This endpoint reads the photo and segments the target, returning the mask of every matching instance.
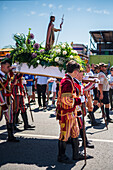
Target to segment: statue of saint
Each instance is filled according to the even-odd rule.
[[[54,32],[62,31],[60,30],[62,29],[58,29],[54,28],[54,24],[53,23],[55,20],[55,16],[51,16],[50,19],[50,23],[49,23],[47,32],[46,43],[45,50],[47,51],[51,49],[54,43],[55,39]]]

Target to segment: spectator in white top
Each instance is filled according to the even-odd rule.
[[[89,64],[86,64],[86,75],[91,76],[93,76],[93,71],[92,73],[91,68]],[[90,90],[91,98],[93,101],[93,90]]]
[[[112,100],[113,92],[113,65],[110,69],[111,74],[109,75],[108,76],[110,88],[109,91],[109,95],[110,99],[111,109],[109,110],[112,110],[113,108],[113,102],[112,104],[113,98]]]
[[[99,64],[100,68],[100,73],[98,74],[98,78],[100,81],[98,88],[99,88],[100,96],[101,103],[103,106],[100,107],[104,107],[104,105],[105,103],[105,109],[107,120],[108,122],[113,123],[113,121],[110,117],[109,112],[109,84],[108,79],[105,73],[106,73],[107,68],[107,64],[103,63],[101,63]]]
[[[55,78],[50,78],[49,80],[48,78],[47,91],[47,95],[48,93],[47,100],[48,104],[49,102],[49,97],[52,91],[53,95],[52,100],[52,104],[51,107],[55,107],[55,103],[56,91],[56,86],[57,84],[56,83],[57,79]]]

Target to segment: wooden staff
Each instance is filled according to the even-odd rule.
[[[62,26],[64,21],[64,15],[63,13],[62,20],[60,26],[61,31],[62,30]],[[56,45],[57,45],[58,40],[60,32],[59,30],[57,37],[55,46]]]
[[[29,102],[29,98],[28,101],[30,111],[32,122],[34,122],[33,116],[30,103]],[[27,96],[28,99],[28,96],[26,84],[25,83],[25,88]]]
[[[82,109],[83,123],[83,133],[84,147],[84,154],[85,166],[86,164],[86,138],[85,125],[84,115],[85,115],[84,111],[85,107],[85,103],[86,102],[82,103],[81,109]],[[81,96],[83,96],[83,89],[81,87]]]

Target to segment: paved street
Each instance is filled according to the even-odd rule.
[[[27,111],[29,116],[29,123],[34,125],[36,126],[35,130],[28,130],[17,133],[15,133],[15,137],[16,136],[20,139],[20,143],[10,143],[6,142],[6,133],[5,119],[3,119],[0,123],[0,169],[3,170],[35,170],[40,169],[38,170],[43,170],[47,169],[48,170],[52,169],[65,170],[78,170],[82,169],[83,165],[84,165],[84,161],[75,162],[75,163],[70,165],[62,164],[57,162],[57,153],[58,149],[57,145],[59,132],[59,127],[58,122],[55,117],[52,117],[54,113],[54,109],[49,108],[46,112],[37,109],[37,105],[31,105],[32,109],[34,118],[34,123],[32,123],[29,111],[29,107]],[[100,126],[93,128],[90,125],[87,117],[86,120],[87,136],[89,140],[91,140],[95,147],[95,149],[87,149],[87,153],[93,156],[95,158],[87,160],[87,164],[84,169],[87,170],[112,170],[113,168],[113,124],[109,124],[108,127],[109,128],[107,131],[99,109],[95,114],[97,120],[101,122],[101,126]],[[72,153],[71,145],[68,145],[66,150],[67,154],[71,159]],[[23,123],[18,126],[21,129],[23,129]],[[80,149],[83,150],[83,147],[81,147],[81,138],[80,140]],[[113,115],[111,111],[110,114],[113,119]],[[22,120],[20,114],[19,118]]]

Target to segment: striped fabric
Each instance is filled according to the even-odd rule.
[[[0,93],[0,106],[4,105],[5,103],[5,99],[3,95],[3,90],[1,90]]]
[[[6,112],[4,112],[5,118],[8,123],[13,123],[13,103],[9,105],[8,106],[8,111]]]
[[[20,109],[22,112],[23,113],[24,113],[26,109],[25,107],[24,100],[24,92],[25,94],[24,89],[22,82],[22,78],[20,77],[16,82],[12,89],[12,93],[14,97],[14,105],[13,103],[14,109],[14,113],[17,113]],[[16,75],[15,76],[16,78]]]
[[[74,98],[68,96],[66,97],[61,97],[61,107],[65,109],[70,109],[74,107]]]
[[[2,110],[2,106],[0,106],[0,122],[2,120],[3,114]]]
[[[84,91],[88,91],[94,88],[95,87],[95,83],[89,83],[84,86]]]
[[[11,123],[13,123],[13,105],[11,96],[9,90],[10,92],[9,88],[10,90],[9,81],[10,83],[10,79],[7,75],[7,80],[1,73],[0,76],[0,83],[1,81],[0,88],[0,119],[1,121],[4,113],[6,121],[6,122]],[[3,110],[2,106],[4,105],[7,104],[8,108],[7,110]],[[5,96],[5,95],[9,95],[10,96]]]
[[[60,135],[59,140],[66,141],[67,141],[70,136],[73,138],[77,138],[79,135],[79,129],[78,122],[76,117],[73,117],[73,119],[66,120],[66,125],[65,123],[66,129],[66,131],[64,131],[66,132],[62,131],[63,126],[62,128],[62,124],[60,120],[59,122],[60,126]]]
[[[25,109],[24,99],[22,95],[15,95],[14,104],[13,103],[14,109],[14,113],[17,113],[19,110],[19,108],[22,112],[23,114],[25,112],[26,108]]]

